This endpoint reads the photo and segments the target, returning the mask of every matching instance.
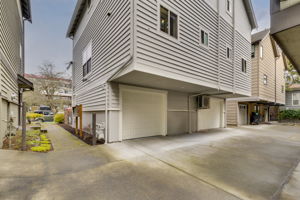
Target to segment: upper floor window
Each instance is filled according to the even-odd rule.
[[[260,52],[259,50],[260,58],[263,59],[263,46],[260,46]]]
[[[300,106],[300,93],[294,93],[292,94],[293,106]]]
[[[90,75],[90,73],[92,69],[91,63],[92,55],[92,42],[90,42],[86,47],[83,52],[82,55],[83,72],[83,78],[85,78],[89,73]]]
[[[255,58],[255,45],[252,45],[251,48],[251,57],[254,58]]]
[[[226,57],[228,60],[232,60],[232,49],[231,48],[227,46],[226,51]]]
[[[232,0],[226,0],[226,10],[230,15],[232,12]]]
[[[204,30],[205,29],[200,29],[200,44],[207,47],[209,46],[209,35],[208,31]]]
[[[263,77],[263,84],[266,85],[268,84],[268,77],[265,73]]]
[[[242,72],[247,73],[247,61],[244,59],[242,59]]]
[[[178,37],[178,15],[173,12],[162,6],[160,6],[160,29],[163,33],[164,32],[177,39]]]

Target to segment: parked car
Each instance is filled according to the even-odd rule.
[[[44,116],[42,117],[37,119],[38,121],[47,122],[52,122],[54,118],[54,113],[50,110],[36,110],[38,111],[34,111],[34,113],[41,114]]]

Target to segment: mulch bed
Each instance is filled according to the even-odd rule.
[[[84,142],[89,145],[92,145],[93,137],[92,135],[88,133],[83,131],[83,135],[82,139],[79,135],[76,134],[75,128],[72,127],[72,126],[65,124],[59,124],[60,128],[61,127],[70,133],[78,138]],[[105,141],[104,140],[100,140],[98,139],[96,143],[96,145],[100,145],[105,143]]]

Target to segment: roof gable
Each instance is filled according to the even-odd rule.
[[[68,29],[67,33],[67,37],[73,37],[78,27],[85,9],[86,1],[87,0],[77,0],[77,3],[71,19]],[[252,29],[254,29],[258,27],[254,11],[251,0],[243,0],[245,7]]]

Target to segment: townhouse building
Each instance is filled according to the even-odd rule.
[[[23,90],[33,89],[32,83],[24,78],[24,27],[25,21],[31,22],[31,17],[30,0],[1,0],[0,3],[0,148],[2,145],[2,140],[7,133],[8,121],[13,120],[14,127],[20,126],[20,114]]]
[[[251,0],[213,0],[191,1],[151,0],[125,0],[121,1],[103,0],[78,0],[66,35],[73,40],[73,95],[72,102],[73,106],[82,105],[83,117],[83,127],[87,129],[92,125],[92,112],[97,114],[97,124],[104,124],[106,142],[115,142],[130,139],[153,136],[162,136],[194,132],[205,129],[226,127],[225,110],[225,98],[251,96],[251,31],[257,26]]]
[[[245,125],[255,123],[263,123],[278,120],[279,107],[285,105],[285,76],[286,58],[274,40],[270,37],[270,30],[265,30],[252,35],[252,49],[251,53],[252,59],[252,73],[251,77],[252,81],[252,96],[250,97],[233,98],[227,99],[227,125]],[[254,113],[257,115],[255,120]]]

